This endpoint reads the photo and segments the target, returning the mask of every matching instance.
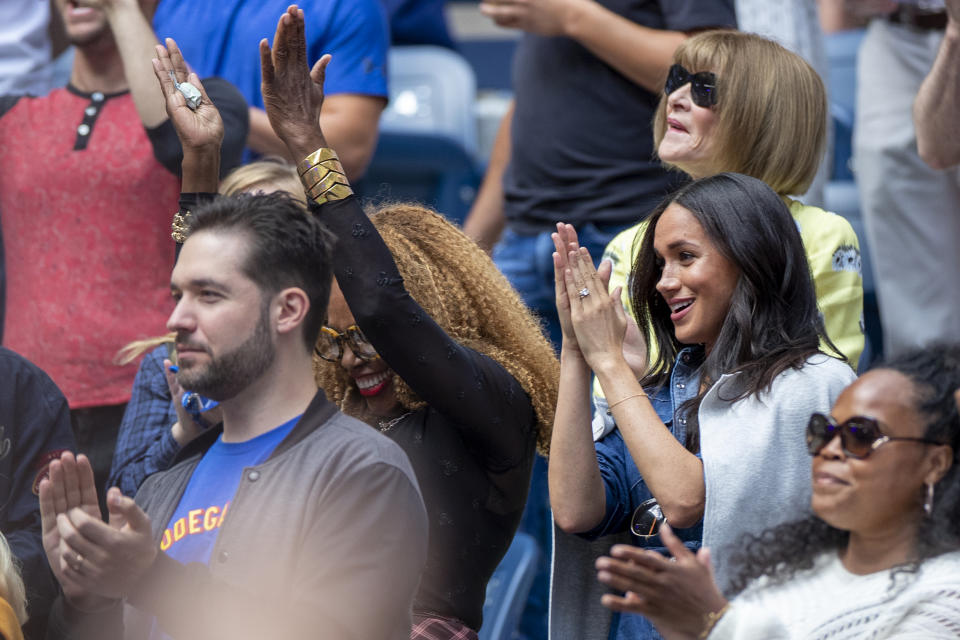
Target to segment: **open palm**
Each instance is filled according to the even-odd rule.
[[[154,62],[154,70],[165,98],[167,113],[184,148],[219,148],[224,136],[224,126],[219,112],[210,99],[196,74],[189,71],[186,63],[175,41],[168,37],[165,45],[157,45],[157,58]],[[201,102],[195,110],[188,106],[186,99],[176,85],[187,81],[201,92]]]

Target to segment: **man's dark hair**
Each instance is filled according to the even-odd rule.
[[[221,197],[192,211],[187,235],[202,231],[214,232],[223,230],[243,233],[250,239],[249,252],[243,266],[243,273],[259,286],[266,297],[289,287],[298,287],[305,290],[311,305],[304,321],[304,339],[309,351],[313,350],[321,328],[325,324],[330,293],[332,273],[331,259],[334,237],[315,217],[306,212],[300,203],[283,192],[256,195],[244,194]]]
[[[699,451],[698,408],[707,391],[723,375],[740,371],[743,393],[735,400],[766,390],[778,375],[789,368],[800,368],[808,357],[818,352],[821,337],[832,347],[825,334],[806,255],[798,229],[784,201],[764,182],[742,174],[724,173],[690,183],[659,205],[649,218],[649,225],[631,273],[630,291],[633,308],[640,327],[652,326],[658,354],[642,384],[665,384],[681,345],[676,339],[669,306],[656,288],[662,274],[662,261],[654,252],[655,229],[660,218],[671,203],[684,207],[694,216],[718,251],[738,269],[740,275],[717,339],[701,368],[703,391],[680,407],[687,417],[687,449]]]

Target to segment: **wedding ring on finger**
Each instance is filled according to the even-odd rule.
[[[74,563],[73,561],[72,565],[73,571],[81,572],[83,565],[84,557],[79,553],[75,553]]]
[[[582,287],[578,292],[579,298],[583,299],[584,298],[590,295],[590,290],[586,287]]]

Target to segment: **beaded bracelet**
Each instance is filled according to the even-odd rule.
[[[298,173],[307,195],[310,199],[319,204],[343,199],[353,193],[342,166],[335,151],[329,148],[320,148],[308,156],[297,165]]]

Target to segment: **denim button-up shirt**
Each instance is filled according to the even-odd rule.
[[[614,429],[594,444],[606,495],[606,513],[602,522],[594,529],[581,535],[587,539],[591,539],[628,530],[633,513],[640,504],[653,497],[634,462],[618,428]],[[696,396],[699,388],[699,368],[703,358],[703,347],[685,347],[679,354],[671,372],[669,385],[646,388],[651,404],[661,420],[679,442],[685,443],[687,418],[680,409],[684,402]],[[690,549],[699,548],[702,535],[702,522],[688,528],[674,530]],[[636,545],[663,551],[663,545],[658,535],[648,539],[635,537]],[[599,398],[596,403],[597,412],[605,416],[608,404]]]

